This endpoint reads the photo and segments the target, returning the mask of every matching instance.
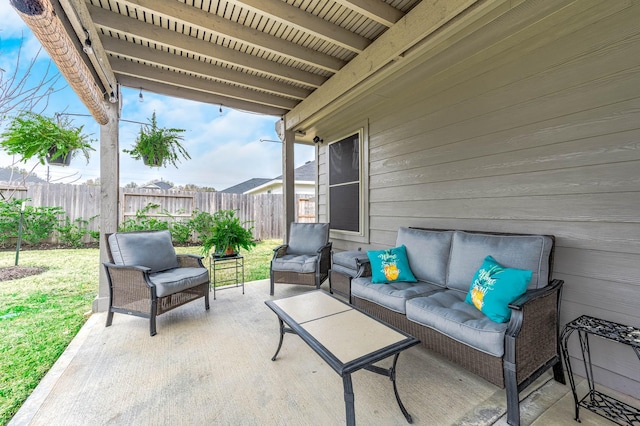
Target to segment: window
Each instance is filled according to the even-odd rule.
[[[361,184],[362,174],[362,163],[361,159],[363,130],[332,143],[328,147],[329,189],[329,215],[330,229],[356,235],[363,235],[363,189]]]

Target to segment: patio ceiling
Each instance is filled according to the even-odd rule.
[[[12,4],[51,4],[53,20],[60,19],[61,26],[83,62],[87,65],[105,100],[117,101],[119,85],[126,87],[268,115],[284,116],[332,80],[337,80],[318,96],[311,110],[317,111],[392,63],[400,60],[410,48],[472,4],[474,0],[220,0],[12,0]],[[300,124],[310,113],[293,116],[292,125]],[[96,107],[83,99],[91,111]],[[57,54],[50,51],[58,64]]]

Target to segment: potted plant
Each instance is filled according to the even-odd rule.
[[[124,150],[122,151],[129,154],[136,160],[142,159],[145,165],[154,167],[166,166],[171,164],[177,168],[177,164],[181,155],[185,159],[191,159],[190,155],[180,143],[183,137],[180,133],[184,132],[184,129],[170,128],[158,128],[155,111],[150,120],[150,125],[146,125],[141,128],[132,150]]]
[[[253,226],[246,228],[237,216],[233,210],[218,210],[212,216],[212,226],[209,233],[202,238],[202,244],[203,246],[202,253],[207,256],[211,250],[215,250],[213,255],[219,257],[226,256],[231,256],[237,254],[240,248],[247,250],[251,250],[256,244],[252,235]]]
[[[46,160],[51,165],[69,165],[72,157],[79,152],[82,152],[87,162],[89,161],[89,151],[94,150],[91,144],[92,140],[82,133],[83,126],[75,127],[69,118],[58,115],[56,120],[33,112],[23,112],[14,118],[1,136],[0,146],[10,155],[20,155],[20,161],[24,162],[34,157],[38,159],[44,165]]]

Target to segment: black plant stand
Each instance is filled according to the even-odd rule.
[[[244,294],[244,260],[243,256],[239,254],[227,256],[219,256],[211,255],[210,260],[210,269],[212,276],[212,283],[214,296],[214,300],[216,300],[216,290],[218,291],[231,288],[242,287],[242,294]],[[232,270],[231,276],[220,278],[219,274],[225,270]],[[217,289],[217,285],[226,285],[223,287]]]
[[[589,334],[631,346],[640,361],[640,329],[584,315],[565,325],[560,336],[562,351],[567,369],[575,404],[575,420],[579,422],[579,406],[583,407],[620,425],[640,425],[640,409],[633,407],[614,398],[595,390],[589,343]],[[585,372],[589,387],[589,391],[582,399],[578,400],[576,388],[567,347],[567,342],[572,333],[577,330],[584,363]]]

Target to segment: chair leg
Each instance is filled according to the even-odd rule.
[[[209,285],[207,282],[204,295],[205,303],[205,309],[208,310],[210,309],[209,296]]]
[[[270,276],[270,295],[273,296],[274,294],[274,280],[273,271],[271,271]]]
[[[565,378],[563,365],[561,359],[559,359],[553,367],[554,380],[564,385],[566,385],[566,380]]]
[[[156,316],[154,315],[153,314],[150,318],[150,336],[153,336],[157,334],[156,329]]]
[[[158,301],[156,297],[155,299],[155,296],[151,302],[150,323],[150,336],[153,336],[157,334],[156,329],[157,306]]]
[[[110,306],[109,309],[107,316],[106,323],[106,327],[108,327],[112,325],[113,316],[114,312],[112,311]]]
[[[507,424],[514,426],[520,426],[519,396],[515,370],[505,368],[504,372],[505,374],[505,387],[507,403]]]

